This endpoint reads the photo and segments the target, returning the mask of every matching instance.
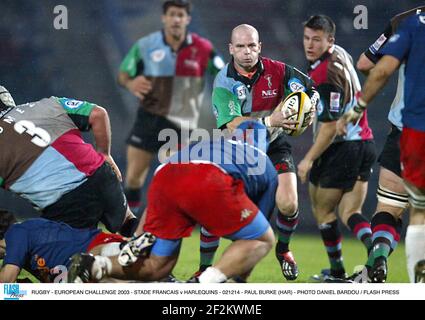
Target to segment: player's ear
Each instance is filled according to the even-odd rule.
[[[229,51],[230,55],[233,55],[234,53],[234,49],[232,43],[229,43]]]
[[[258,52],[261,53],[262,46],[262,42],[259,42],[258,47],[259,48]]]

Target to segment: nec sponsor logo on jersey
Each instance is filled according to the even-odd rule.
[[[266,99],[269,98],[273,98],[277,96],[278,94],[278,89],[273,89],[272,76],[270,75],[265,75],[264,77],[267,81],[268,90],[262,90],[262,98]]]
[[[339,112],[340,110],[340,93],[336,92],[331,92],[330,95],[330,112]]]

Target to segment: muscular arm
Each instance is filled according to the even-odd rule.
[[[91,113],[90,112],[89,121],[94,137],[97,151],[103,154],[106,161],[110,164],[118,179],[122,182],[122,175],[118,167],[113,159],[111,155],[111,129],[109,117],[107,111],[103,108],[99,106],[95,106]]]
[[[97,105],[90,114],[89,118],[89,122],[95,139],[96,147],[97,151],[105,155],[109,155],[111,148],[111,129],[109,117],[107,111],[103,108]]]
[[[12,283],[16,281],[20,272],[21,269],[17,266],[9,264],[6,264],[0,271],[0,283]]]
[[[357,66],[356,64],[357,69],[365,75],[368,76],[370,71],[375,65],[363,52],[357,62]]]
[[[363,88],[363,94],[362,99],[367,103],[369,103],[385,85],[390,77],[399,67],[401,63],[398,59],[392,56],[386,55],[380,60],[376,66],[372,69],[368,78]]]

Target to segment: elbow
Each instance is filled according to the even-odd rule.
[[[89,121],[92,126],[96,123],[100,121],[106,121],[104,120],[108,119],[108,114],[105,108],[98,106],[96,106],[92,111],[89,117]]]
[[[374,64],[363,54],[359,59],[357,62],[356,67],[362,74],[367,75],[369,72],[374,66]]]

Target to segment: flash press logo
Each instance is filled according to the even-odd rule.
[[[18,284],[5,284],[4,287],[4,296],[5,294],[4,300],[18,300],[22,298],[27,295],[27,291],[25,290],[20,290],[20,285]]]

